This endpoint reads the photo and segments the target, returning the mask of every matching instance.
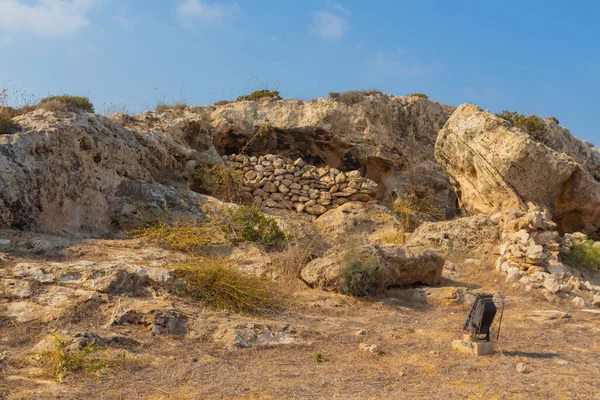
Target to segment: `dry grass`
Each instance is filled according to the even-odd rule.
[[[20,127],[17,123],[13,121],[11,115],[7,112],[0,111],[0,135],[7,135],[15,133],[19,131]]]
[[[242,171],[236,169],[231,166],[221,165],[215,165],[211,166],[201,166],[196,169],[190,184],[190,189],[200,192],[207,192],[223,201],[232,203],[241,204],[243,201],[242,192],[243,179],[244,179]]]
[[[193,258],[184,264],[175,265],[175,275],[185,283],[185,288],[183,292],[186,296],[199,300],[206,306],[219,311],[230,311],[244,313],[254,313],[273,309],[278,303],[273,287],[263,278],[248,276],[241,273],[224,259],[213,257]]]
[[[340,271],[340,276],[338,284],[338,291],[343,294],[347,294],[357,297],[371,297],[383,293],[385,283],[377,257],[374,255],[360,257],[354,249],[349,249],[344,256],[344,266]]]
[[[177,251],[190,252],[202,252],[201,249],[222,236],[214,226],[210,225],[199,225],[183,224],[169,225],[162,222],[158,222],[148,227],[127,232],[127,238],[148,238],[156,241],[166,247]]]
[[[52,96],[44,98],[39,102],[38,107],[48,111],[58,111],[62,112],[66,111],[75,112],[84,112],[93,113],[94,109],[93,105],[87,97],[64,95]]]
[[[155,111],[159,113],[163,113],[169,111],[183,111],[189,106],[185,103],[181,102],[181,103],[170,104],[160,103],[156,106]]]
[[[428,219],[438,221],[445,219],[445,215],[443,211],[438,205],[434,194],[428,190],[417,186],[413,186],[402,195],[395,199],[391,206],[391,211],[395,212],[400,218],[404,231],[411,232]]]

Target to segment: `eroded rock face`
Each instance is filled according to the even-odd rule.
[[[251,156],[262,156],[272,154],[293,159],[301,158],[308,163],[318,167],[327,166],[343,171],[361,169],[365,177],[378,183],[379,196],[396,189],[401,190],[413,184],[433,188],[439,203],[450,216],[454,215],[455,195],[446,173],[436,162],[433,156],[433,147],[439,131],[455,108],[415,97],[400,97],[377,94],[364,97],[358,104],[349,105],[329,98],[313,100],[309,102],[292,100],[286,101],[242,101],[217,106],[189,107],[184,111],[170,110],[165,113],[147,112],[137,117],[135,122],[127,127],[138,130],[156,130],[160,124],[179,124],[185,120],[198,120],[198,135],[211,136],[218,153],[227,155],[240,153],[242,149]]]
[[[442,258],[431,252],[410,253],[400,246],[396,245],[364,245],[355,249],[357,259],[360,260],[369,257],[376,257],[382,276],[381,289],[398,286],[404,286],[419,283],[429,285],[435,285],[440,282],[444,262]],[[337,290],[341,270],[346,266],[344,258],[345,250],[338,248],[332,248],[322,257],[316,259],[307,265],[301,272],[301,277],[309,286],[321,288],[327,290]]]
[[[164,180],[166,176],[182,180],[195,163],[208,160],[220,161],[211,142],[207,142],[204,153],[192,148],[179,135],[168,135],[163,131],[136,132],[126,129],[102,116],[80,113],[52,113],[40,110],[15,118],[23,128],[23,133],[0,136],[0,227],[58,233],[73,233],[78,232],[103,233],[113,228],[108,211],[109,206],[122,182],[128,180],[138,180],[151,183]]]
[[[528,210],[528,202],[548,210],[562,232],[583,231],[595,235],[600,225],[600,184],[586,168],[595,169],[595,160],[584,166],[577,161],[585,162],[575,145],[571,146],[564,140],[549,141],[559,152],[533,139],[519,129],[508,127],[505,121],[473,105],[466,104],[459,107],[441,130],[436,143],[435,154],[438,161],[452,177],[461,206],[473,214],[481,213],[489,215],[507,209]]]

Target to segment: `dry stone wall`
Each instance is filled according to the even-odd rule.
[[[350,201],[356,201],[371,204],[376,204],[377,183],[362,176],[359,170],[344,172],[328,166],[322,167],[307,164],[300,158],[294,160],[271,154],[259,157],[233,154],[228,156],[223,156],[226,163],[244,174],[242,190],[244,198],[251,200],[258,205],[274,208],[292,209],[312,215],[320,215],[331,209],[336,208]]]

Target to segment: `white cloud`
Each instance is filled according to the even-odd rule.
[[[348,28],[346,20],[344,18],[329,12],[323,11],[313,13],[313,22],[309,27],[309,32],[320,36],[326,39],[339,39],[344,36]]]
[[[20,0],[0,0],[0,31],[31,33],[44,36],[63,36],[71,34],[90,24],[88,15],[95,4],[102,0],[37,0],[33,3]]]
[[[340,11],[344,13],[350,14],[351,12],[340,4],[335,2],[333,2],[328,5],[333,9]]]
[[[241,13],[241,10],[238,4],[234,2],[228,5],[218,3],[208,4],[201,0],[184,0],[178,4],[176,12],[178,17],[187,23],[195,19],[201,20],[205,22],[216,23],[220,23]]]

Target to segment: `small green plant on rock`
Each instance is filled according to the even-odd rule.
[[[344,256],[344,266],[340,271],[340,275],[338,283],[338,289],[340,293],[351,295],[357,297],[370,297],[379,294],[383,291],[383,276],[377,256],[373,254],[366,257],[359,258],[355,250],[350,250]]]
[[[236,209],[229,210],[228,215],[222,226],[222,229],[226,239],[233,243],[242,242],[248,242],[260,244],[267,246],[275,246],[281,243],[285,240],[285,235],[278,225],[276,219],[264,215],[257,206],[245,207],[247,206],[241,206]]]
[[[209,226],[188,224],[183,224],[169,225],[160,221],[150,226],[140,229],[131,230],[125,235],[129,238],[139,238],[144,237],[156,240],[161,243],[174,250],[188,252],[196,252],[201,248],[211,243],[214,239],[217,232]]]
[[[39,102],[38,107],[49,111],[59,111],[82,112],[94,113],[94,107],[87,97],[64,95],[59,96],[52,96],[44,98]]]
[[[417,97],[423,99],[429,99],[428,95],[421,93],[413,93],[408,95],[410,97]]]
[[[10,114],[2,112],[0,112],[0,135],[7,135],[12,134],[18,132],[20,128],[18,124],[16,122],[12,121]]]
[[[279,91],[270,91],[266,89],[258,90],[251,93],[247,95],[242,95],[237,98],[236,101],[256,101],[262,99],[268,98],[272,100],[282,100],[281,96],[279,95]]]
[[[74,349],[69,349],[66,342],[59,337],[57,333],[52,335],[53,350],[44,350],[40,355],[40,360],[42,364],[52,367],[52,375],[57,382],[63,382],[65,375],[70,372],[76,372],[80,371],[87,372],[95,372],[104,369],[108,367],[106,361],[99,358],[94,355],[100,348],[94,343],[90,343],[82,348]]]
[[[562,260],[567,264],[573,267],[581,269],[586,269],[592,271],[600,271],[600,248],[594,246],[594,240],[585,239],[583,240],[573,240],[573,244],[568,254],[562,254]]]
[[[548,132],[546,124],[543,119],[535,115],[526,116],[515,111],[504,110],[502,113],[498,113],[495,115],[507,121],[515,127],[525,131],[537,140],[542,140],[544,135]]]

